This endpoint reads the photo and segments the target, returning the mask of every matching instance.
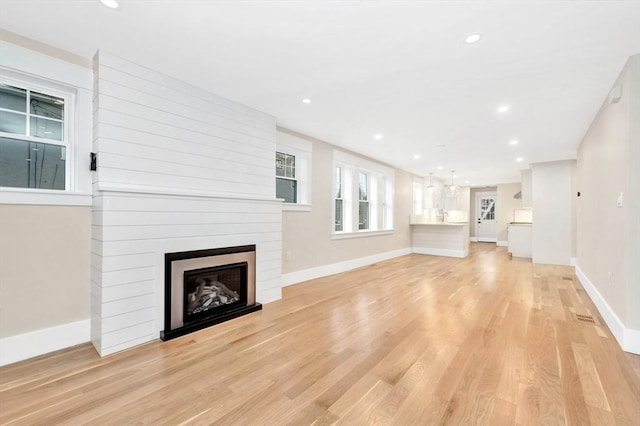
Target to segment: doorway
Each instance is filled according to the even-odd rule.
[[[476,219],[476,237],[478,242],[497,242],[496,204],[497,200],[497,192],[493,191],[487,192],[477,192],[476,195],[475,205]]]

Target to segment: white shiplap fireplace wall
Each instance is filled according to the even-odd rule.
[[[92,232],[92,341],[99,353],[105,355],[156,339],[164,325],[164,253],[256,244],[256,271],[257,301],[263,303],[281,298],[281,205],[275,198],[274,160],[276,131],[275,118],[104,52],[98,52],[94,60],[95,97],[94,102],[94,150],[98,156],[98,170],[94,175],[94,200]]]

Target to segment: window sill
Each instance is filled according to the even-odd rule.
[[[285,211],[311,211],[311,207],[313,207],[309,204],[293,203],[287,203],[283,202],[282,205],[282,210]]]
[[[91,193],[78,193],[49,190],[27,190],[4,188],[0,190],[0,204],[36,205],[49,205],[72,206],[91,206],[93,202]]]
[[[334,240],[353,238],[366,237],[379,236],[386,235],[390,235],[394,233],[394,229],[387,229],[389,230],[364,231],[347,232],[331,233],[331,239]]]

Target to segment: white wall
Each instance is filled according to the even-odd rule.
[[[572,254],[572,220],[572,199],[573,193],[572,182],[573,160],[542,163],[535,163],[531,165],[532,177],[532,201],[533,213],[532,236],[532,259],[534,263],[570,265]]]
[[[93,238],[92,245],[92,341],[102,356],[158,338],[164,324],[164,254],[172,252],[256,244],[256,294],[258,303],[281,298],[281,203],[275,200],[275,118],[103,52],[99,52],[94,61],[96,84],[94,149],[98,154],[98,170],[94,184]]]
[[[582,192],[577,202],[577,272],[583,284],[598,307],[611,330],[625,350],[640,353],[640,143],[640,54],[630,58],[614,85],[621,89],[622,97],[615,104],[606,99],[581,143],[578,152],[577,173],[578,191]],[[622,206],[618,206],[618,195],[623,194]]]

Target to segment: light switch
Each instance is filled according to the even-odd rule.
[[[617,198],[617,207],[623,207],[623,194],[624,193],[620,192]]]

